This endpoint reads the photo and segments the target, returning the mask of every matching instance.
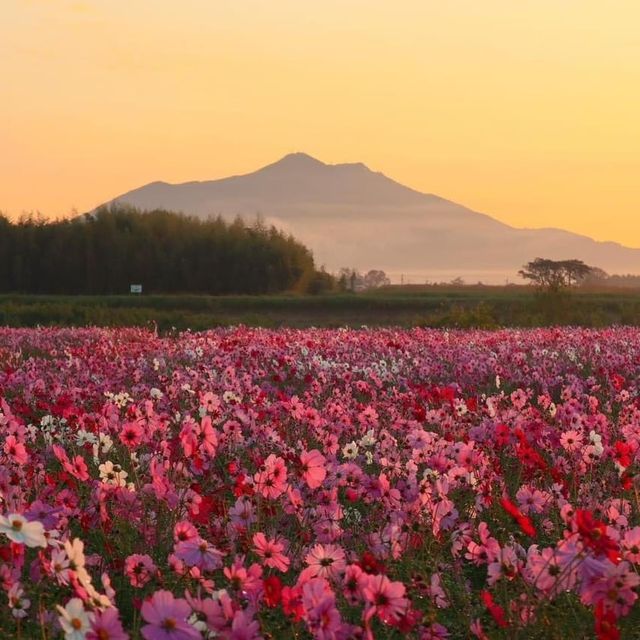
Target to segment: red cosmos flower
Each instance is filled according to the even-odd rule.
[[[576,511],[575,522],[581,539],[585,546],[591,549],[597,554],[606,556],[609,560],[615,564],[620,563],[620,551],[616,542],[607,534],[607,526],[604,522],[594,519],[591,511],[578,509]]]
[[[391,626],[395,627],[405,635],[409,634],[421,620],[423,616],[422,612],[409,607],[405,612],[397,617],[397,619],[389,621]]]
[[[252,485],[246,483],[246,476],[241,473],[235,477],[234,484],[233,492],[236,497],[239,497],[244,495],[249,496],[254,495],[254,490]]]
[[[632,488],[633,484],[633,475],[628,473],[626,470],[621,476],[620,479],[621,484],[624,490],[629,490]]]
[[[283,609],[286,615],[293,617],[294,621],[300,621],[304,614],[304,607],[302,603],[302,589],[299,587],[290,587],[286,586],[282,588],[281,597]]]
[[[513,518],[520,528],[528,537],[536,537],[536,531],[531,520],[521,512],[513,502],[506,497],[502,497],[500,501],[501,505],[509,515],[513,517]]]
[[[624,467],[628,467],[632,462],[632,450],[630,445],[621,441],[616,441],[614,445],[614,449],[612,453],[614,460]]]
[[[384,573],[385,569],[384,564],[377,560],[373,554],[369,551],[365,551],[362,555],[360,559],[356,564],[366,573],[375,575],[380,573]]]
[[[143,434],[143,428],[136,422],[128,422],[123,427],[119,437],[120,441],[126,446],[130,448],[137,447],[142,442]]]
[[[488,591],[484,590],[479,594],[486,608],[498,626],[502,628],[508,627],[509,625],[505,617],[504,609],[499,605],[495,603],[491,594]]]
[[[626,383],[625,378],[619,374],[613,373],[610,377],[612,384],[616,391],[621,391]]]
[[[495,439],[496,445],[500,447],[505,446],[509,443],[510,437],[510,430],[508,426],[504,424],[498,424],[495,429]]]
[[[209,522],[210,516],[218,510],[219,506],[215,498],[211,496],[202,496],[201,502],[198,505],[198,511],[196,514],[192,509],[190,512],[190,519],[199,524],[206,524]]]
[[[518,458],[526,467],[537,468],[544,472],[547,468],[547,465],[542,456],[529,445],[521,441],[521,444],[517,447],[516,452]]]
[[[610,609],[605,611],[603,602],[599,602],[595,609],[595,631],[597,640],[618,640],[621,638],[620,631],[617,626],[617,620],[614,613]]]
[[[282,600],[282,591],[283,589],[281,579],[277,576],[270,576],[263,581],[264,597],[265,604],[270,607],[276,607]]]

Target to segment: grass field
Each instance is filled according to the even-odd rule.
[[[540,296],[528,287],[391,287],[369,293],[314,296],[281,295],[277,296],[230,296],[220,297],[183,295],[103,296],[51,296],[8,294],[0,295],[0,325],[13,326],[128,326],[155,323],[162,332],[172,328],[199,330],[217,326],[244,324],[251,326],[333,327],[344,326],[425,326],[471,328],[492,328],[502,326],[545,326],[555,324],[585,326],[640,325],[640,292],[623,290],[576,292],[558,297]]]

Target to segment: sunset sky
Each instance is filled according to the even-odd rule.
[[[37,209],[49,217],[86,209],[154,179],[175,182],[210,179],[248,172],[293,151],[304,151],[329,163],[360,161],[409,186],[457,201],[516,226],[555,226],[640,248],[640,2],[633,0],[181,0],[2,0],[0,19],[0,209],[13,216]]]

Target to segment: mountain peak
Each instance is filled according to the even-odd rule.
[[[279,160],[263,168],[275,168],[275,167],[287,169],[308,169],[313,168],[326,167],[327,165],[319,160],[303,152],[293,152],[286,155]]]

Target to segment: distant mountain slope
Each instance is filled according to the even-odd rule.
[[[553,258],[577,258],[611,272],[640,273],[640,251],[610,242],[598,242],[584,236],[557,229],[516,229],[487,216],[432,194],[420,193],[358,163],[329,165],[302,153],[293,153],[250,174],[209,181],[174,184],[154,182],[114,198],[112,202],[127,203],[143,209],[164,208],[200,216],[222,214],[225,218],[241,215],[249,219],[260,213],[268,222],[290,231],[313,250],[317,261],[333,271],[344,265],[363,269],[381,268],[392,274],[408,273],[419,274],[419,278],[439,279],[438,274],[451,274],[491,282],[514,277],[523,263],[538,256]]]

